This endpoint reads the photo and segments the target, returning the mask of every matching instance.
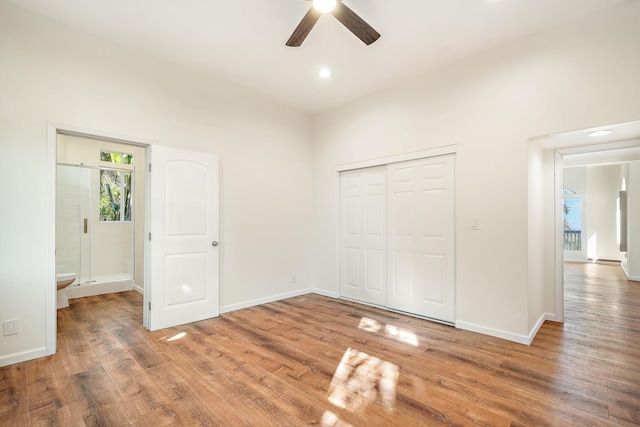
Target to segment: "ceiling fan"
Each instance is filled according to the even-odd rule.
[[[342,3],[342,0],[313,0],[313,5],[296,28],[285,45],[292,47],[299,47],[305,39],[322,14],[323,13],[329,12],[349,30],[366,44],[369,45],[376,41],[380,36],[380,34],[348,7]]]

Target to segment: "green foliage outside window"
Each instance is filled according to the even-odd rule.
[[[100,203],[99,207],[100,221],[131,221],[131,207],[132,203],[131,184],[131,178],[132,174],[129,172],[104,169],[100,171]],[[132,164],[133,156],[130,154],[101,151],[99,159],[106,162],[117,163]]]

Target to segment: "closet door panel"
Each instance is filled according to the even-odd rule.
[[[454,165],[453,156],[443,156],[389,165],[388,170],[389,189],[388,270],[388,307],[448,322],[454,322],[455,295],[454,284],[454,200],[453,187]]]
[[[360,170],[343,172],[340,177],[341,190],[340,251],[340,296],[382,306],[386,305],[386,167],[375,167]]]
[[[340,296],[452,323],[455,319],[454,254],[454,155],[448,155],[392,164],[384,166],[351,171],[341,173],[340,264]]]

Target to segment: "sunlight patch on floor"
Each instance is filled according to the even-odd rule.
[[[186,336],[188,334],[185,332],[181,332],[169,338],[168,339],[166,335],[159,339],[158,341],[168,341],[166,342],[174,341],[178,340]]]
[[[328,400],[337,407],[353,413],[366,410],[368,404],[378,401],[389,411],[394,410],[396,395],[396,386],[399,375],[399,369],[396,365],[352,348],[348,348],[334,374],[329,390]],[[326,411],[322,418],[322,426],[329,427],[348,425],[341,422],[335,414],[330,411]]]
[[[323,415],[321,419],[321,423],[322,427],[353,427],[353,425],[342,420],[334,413],[328,410],[323,413]]]
[[[359,328],[369,332],[380,333],[410,345],[417,346],[419,345],[418,339],[415,333],[390,324],[384,325],[377,321],[366,317],[360,319]]]
[[[185,332],[181,332],[166,340],[169,341],[173,341],[178,340],[182,338],[187,335]]]

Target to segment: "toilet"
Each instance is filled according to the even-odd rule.
[[[76,277],[76,273],[60,273],[56,275],[56,282],[57,290],[60,290],[68,286],[75,281]]]
[[[56,275],[57,301],[56,305],[58,309],[62,308],[69,307],[68,297],[65,288],[70,285],[75,281],[76,277],[76,273],[60,273]]]

